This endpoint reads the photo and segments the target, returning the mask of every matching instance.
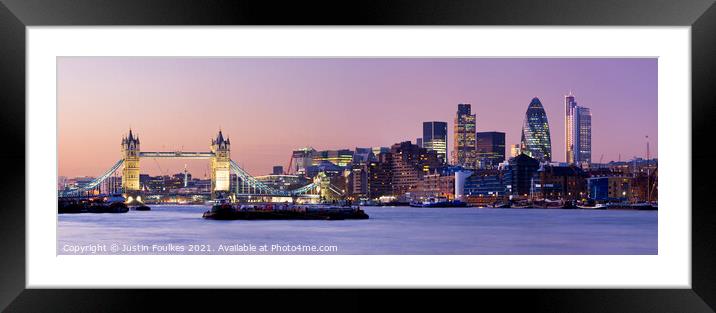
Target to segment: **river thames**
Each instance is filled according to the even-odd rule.
[[[382,207],[363,207],[371,219],[330,221],[316,220],[227,221],[205,220],[200,216],[209,207],[198,205],[154,205],[151,211],[131,211],[121,214],[59,214],[57,254],[262,254],[435,255],[652,255],[658,254],[657,211],[531,209],[440,208]]]

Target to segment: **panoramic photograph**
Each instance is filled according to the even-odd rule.
[[[57,248],[57,255],[249,255],[658,255],[658,58],[395,58],[147,57],[57,57],[57,199]]]

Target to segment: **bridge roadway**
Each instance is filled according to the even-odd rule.
[[[231,172],[235,173],[242,182],[246,184],[243,188],[254,192],[236,194],[239,196],[261,196],[292,197],[294,196],[312,198],[318,196],[309,194],[309,192],[313,191],[320,185],[315,182],[293,190],[284,190],[276,189],[257,179],[245,171],[234,160],[229,160]],[[139,157],[144,158],[188,159],[210,159],[216,155],[211,152],[194,152],[172,151],[164,152],[139,152]],[[68,191],[60,191],[58,196],[63,197],[79,196],[83,193],[101,187],[100,184],[116,172],[124,163],[124,159],[120,159],[111,168],[88,184],[80,189]],[[329,185],[328,189],[337,194],[343,194],[335,186]]]
[[[170,158],[191,159],[209,159],[213,157],[215,153],[209,152],[191,152],[175,151],[173,152],[140,152],[139,156],[143,158]]]

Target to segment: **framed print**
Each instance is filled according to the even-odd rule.
[[[515,309],[591,312],[713,312],[714,217],[707,198],[710,173],[707,138],[713,95],[716,10],[712,1],[603,3],[589,1],[535,2],[361,3],[350,9],[314,4],[276,8],[249,2],[209,5],[196,2],[3,1],[0,55],[5,148],[2,156],[8,172],[0,217],[3,243],[1,305],[11,311],[72,311],[214,309],[215,302],[174,300],[248,297],[256,304],[323,298],[352,301],[361,294],[347,288],[412,288],[417,295],[455,297],[454,290],[429,291],[425,288],[462,289],[470,296],[504,306],[504,299],[525,298],[524,303],[506,302]],[[414,294],[396,294],[396,298],[411,302]]]

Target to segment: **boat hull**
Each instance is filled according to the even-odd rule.
[[[67,201],[69,202],[59,202],[58,209],[58,214],[68,214],[91,213],[125,213],[129,211],[127,205],[122,202],[114,202],[110,203],[104,202],[88,203],[90,202]]]
[[[459,207],[467,207],[467,203],[466,202],[458,201],[450,201],[446,202],[424,203],[411,203],[410,206],[413,207],[436,208],[440,208]]]
[[[221,207],[215,208],[202,214],[203,219],[224,220],[336,220],[359,219],[368,219],[369,217],[362,209],[351,209],[331,208],[320,210],[307,210],[303,211],[285,210],[256,210],[250,211],[238,210],[231,208]]]

